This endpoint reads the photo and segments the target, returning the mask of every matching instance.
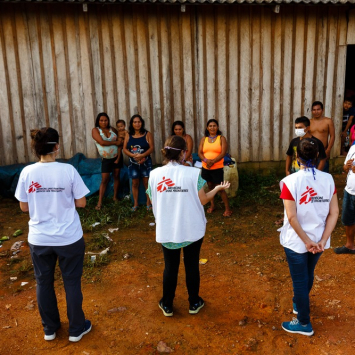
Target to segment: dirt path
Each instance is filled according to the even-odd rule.
[[[91,354],[158,354],[157,347],[161,340],[177,354],[246,354],[250,353],[267,354],[355,354],[355,342],[353,334],[355,311],[353,303],[353,286],[355,278],[354,256],[345,255],[337,256],[331,248],[323,254],[316,269],[316,280],[311,296],[311,319],[316,334],[312,337],[288,334],[281,329],[280,322],[292,320],[292,285],[283,250],[279,244],[276,222],[282,212],[282,202],[274,206],[250,206],[236,210],[230,219],[222,218],[222,209],[208,216],[208,227],[200,257],[208,259],[207,265],[201,265],[201,294],[207,305],[195,316],[189,315],[183,265],[181,269],[172,318],[165,318],[157,305],[162,291],[163,256],[159,245],[155,243],[154,228],[149,226],[153,218],[148,216],[140,221],[140,226],[128,228],[114,232],[111,236],[116,244],[112,249],[109,266],[87,270],[83,279],[84,308],[87,318],[92,321],[93,330],[75,345],[68,342],[65,296],[61,279],[55,281],[59,307],[62,318],[62,328],[58,331],[56,340],[45,342],[36,303],[35,281],[32,275],[28,246],[23,247],[19,254],[20,262],[15,262],[4,255],[0,259],[0,328],[1,332],[0,353],[5,354]],[[19,212],[17,202],[3,198],[0,202],[0,236],[6,235],[22,227],[27,233],[27,216]],[[339,223],[332,237],[332,247],[342,245],[345,239],[343,226]],[[337,175],[338,198],[342,198],[344,175]],[[11,239],[0,250],[3,254],[15,239]],[[12,275],[19,277],[15,282],[9,281]],[[30,283],[21,287],[22,280]],[[129,253],[130,257],[126,260],[123,255]]]

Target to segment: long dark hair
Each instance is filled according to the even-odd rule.
[[[148,131],[145,128],[145,122],[142,117],[138,114],[136,114],[132,116],[129,123],[129,127],[128,132],[129,130],[129,135],[131,135],[131,136],[135,134],[135,129],[133,127],[133,121],[135,118],[139,118],[142,124],[141,126],[140,133],[142,134]]]
[[[108,113],[103,112],[101,113],[99,113],[96,118],[95,125],[95,127],[99,127],[99,121],[101,116],[103,116],[107,118],[108,120],[108,125],[107,129],[108,128],[112,127],[110,125],[110,120],[108,115],[106,114]]]
[[[222,133],[219,129],[219,124],[217,120],[215,119],[212,119],[208,120],[208,121],[206,125],[205,136],[208,137],[209,137],[209,133],[207,129],[208,125],[213,122],[217,124],[218,129],[217,131],[217,135],[222,135]]]
[[[59,143],[59,136],[58,131],[50,127],[44,127],[40,129],[35,129],[30,131],[32,141],[31,142],[31,147],[34,153],[39,159],[41,155],[46,155],[53,152],[55,145]]]
[[[181,126],[183,129],[183,135],[186,134],[185,130],[185,126],[183,122],[181,121],[175,121],[172,126],[172,132],[171,134],[172,136],[175,135],[174,130],[177,125]]]

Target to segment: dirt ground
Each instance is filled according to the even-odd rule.
[[[180,270],[178,286],[174,306],[174,316],[170,318],[164,317],[158,305],[162,290],[163,257],[160,246],[155,242],[154,227],[148,225],[153,221],[152,215],[146,215],[136,227],[123,228],[110,235],[115,243],[109,254],[110,263],[106,266],[86,271],[82,281],[84,300],[83,306],[86,316],[93,324],[92,331],[76,344],[68,342],[65,294],[60,276],[56,282],[56,289],[62,324],[55,341],[45,342],[36,302],[35,282],[31,266],[27,244],[21,249],[16,262],[6,252],[16,240],[27,240],[28,215],[21,213],[16,201],[3,198],[0,202],[0,236],[12,234],[16,229],[23,229],[25,234],[4,243],[0,251],[0,327],[1,333],[0,354],[96,354],[158,354],[158,343],[162,341],[177,354],[330,354],[355,354],[353,286],[355,278],[354,255],[336,255],[331,248],[324,252],[316,268],[316,279],[311,295],[311,319],[315,333],[312,337],[288,334],[281,329],[280,322],[292,320],[292,284],[283,250],[279,243],[276,221],[283,215],[282,201],[276,205],[256,205],[235,209],[232,218],[222,218],[222,208],[207,216],[208,220],[206,236],[202,247],[201,258],[209,259],[207,263],[201,266],[201,294],[206,304],[198,315],[189,315],[183,264]],[[332,237],[332,247],[344,245],[345,235],[344,228],[339,223]],[[345,175],[335,175],[340,207],[342,200]],[[9,281],[14,275],[18,277],[16,281]],[[24,286],[20,286],[21,282],[29,282]]]

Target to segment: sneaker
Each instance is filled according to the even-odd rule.
[[[204,307],[204,302],[202,298],[200,298],[198,302],[199,303],[191,304],[190,303],[189,312],[191,314],[197,314],[200,310],[200,309]]]
[[[312,336],[314,333],[311,323],[306,324],[308,325],[302,325],[296,318],[292,318],[294,319],[290,322],[284,322],[281,324],[283,329],[288,332],[292,333],[296,333],[308,336]]]
[[[159,307],[162,311],[164,315],[164,316],[169,317],[173,316],[173,309],[169,307],[163,305],[163,301],[161,300],[159,303]]]
[[[54,340],[56,337],[56,332],[55,332],[51,334],[45,334],[44,336],[44,340],[49,341]]]
[[[336,254],[355,254],[355,250],[350,249],[345,246],[343,246],[341,247],[335,248],[334,251]]]
[[[77,342],[80,341],[83,336],[91,331],[92,327],[91,322],[89,320],[85,320],[85,325],[83,330],[81,334],[77,336],[69,336],[69,341],[73,342]]]
[[[298,312],[296,303],[293,303],[293,314],[296,314],[297,316]]]

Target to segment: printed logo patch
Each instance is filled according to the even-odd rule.
[[[39,183],[35,182],[32,181],[32,184],[29,186],[28,193],[32,193],[34,192],[38,189],[42,187]]]
[[[163,179],[159,184],[158,182],[157,190],[158,192],[162,192],[166,191],[168,187],[172,187],[176,185],[175,184],[170,178],[165,179],[165,177],[163,177]]]
[[[309,202],[313,203],[322,202],[328,202],[328,204],[330,200],[328,199],[324,199],[323,196],[318,196],[317,192],[311,187],[308,187],[307,185],[306,191],[302,194],[300,199],[299,202],[300,205],[304,203],[304,204],[308,204]]]

